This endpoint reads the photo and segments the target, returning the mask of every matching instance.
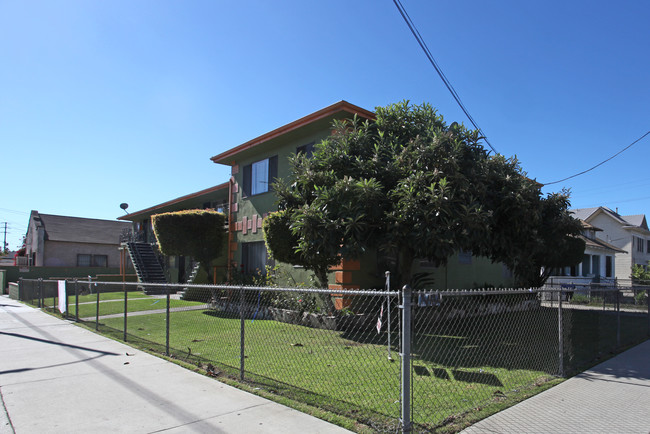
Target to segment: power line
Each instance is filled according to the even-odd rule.
[[[408,27],[430,62],[455,100],[476,130],[478,130],[485,141],[492,150],[493,152],[498,153],[488,140],[486,136],[470,114],[462,102],[459,96],[433,57],[425,42],[406,11],[400,0],[393,0],[394,3]]]
[[[643,135],[639,138],[615,154],[603,161],[588,169],[571,176],[565,178],[560,180],[542,184],[543,186],[550,185],[562,182],[576,177],[589,172],[611,160],[625,151],[643,139],[650,134],[650,130]]]

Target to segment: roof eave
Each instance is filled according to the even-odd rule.
[[[227,182],[213,187],[208,188],[200,191],[176,198],[166,202],[159,204],[153,206],[145,209],[124,215],[117,218],[119,220],[134,221],[131,219],[151,213],[159,209],[172,205],[207,194],[224,189],[228,188],[229,183]]]
[[[317,121],[340,112],[347,112],[353,115],[358,115],[367,119],[375,120],[375,113],[367,110],[343,100],[317,111],[295,121],[291,122],[231,149],[226,151],[211,158],[214,163],[228,165],[232,164],[231,158],[235,155],[241,152],[293,131]]]

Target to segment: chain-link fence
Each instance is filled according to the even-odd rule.
[[[573,288],[548,288],[537,290],[461,291],[372,291],[338,291],[311,289],[209,285],[171,285],[81,281],[66,282],[67,310],[64,315],[82,321],[105,333],[143,348],[193,364],[210,376],[229,376],[259,389],[345,416],[375,431],[458,431],[471,422],[557,383],[559,378],[577,372],[616,351],[650,337],[650,314],[644,288],[620,289],[599,287],[586,294]],[[59,310],[62,306],[58,282],[21,280],[23,300],[48,309]],[[349,307],[335,311],[333,298],[342,298],[340,305]]]

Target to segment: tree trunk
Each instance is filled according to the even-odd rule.
[[[414,255],[412,250],[407,248],[403,248],[399,253],[398,258],[398,263],[397,265],[399,272],[397,284],[398,284],[400,289],[407,284],[411,285],[412,273],[412,267],[414,259]]]
[[[328,275],[327,277],[328,268],[324,268],[320,267],[320,268],[313,270],[319,283],[320,288],[327,289],[328,287]],[[329,315],[335,311],[335,307],[331,295],[327,294],[318,294],[324,303],[327,309]]]

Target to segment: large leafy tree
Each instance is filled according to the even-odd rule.
[[[413,260],[423,258],[441,264],[461,249],[505,264],[511,268],[521,285],[537,285],[544,279],[541,269],[561,265],[571,265],[581,261],[584,245],[576,236],[582,228],[568,213],[568,194],[564,192],[542,197],[540,184],[526,177],[516,158],[491,155],[482,147],[480,134],[455,123],[449,126],[429,104],[415,105],[403,102],[376,109],[375,121],[355,119],[334,122],[334,133],[316,146],[311,159],[300,153],[292,158],[293,173],[289,180],[279,180],[275,186],[286,227],[293,236],[294,251],[308,268],[315,270],[316,260],[335,262],[339,257],[356,258],[374,248],[387,258],[402,282],[410,282]],[[269,243],[272,253],[277,247]]]
[[[210,210],[201,210],[197,209],[157,214],[152,216],[152,224],[161,252],[166,255],[183,255],[190,256],[199,261],[206,272],[208,277],[208,282],[212,282],[211,275],[211,262],[220,256],[223,250],[226,238],[225,221],[225,214]]]

